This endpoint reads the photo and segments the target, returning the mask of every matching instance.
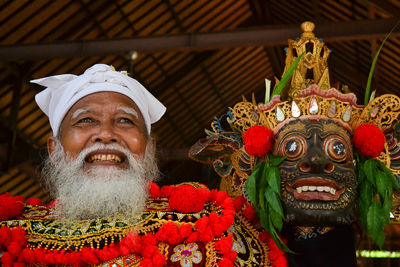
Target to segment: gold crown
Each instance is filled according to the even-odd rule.
[[[331,89],[329,78],[329,72],[327,60],[330,52],[322,40],[322,39],[315,37],[313,31],[315,27],[314,23],[307,21],[301,24],[301,28],[303,32],[300,39],[294,40],[288,39],[288,47],[286,50],[286,56],[284,74],[292,64],[300,55],[304,54],[301,60],[293,74],[291,80],[286,89],[281,94],[282,99],[290,98],[290,100],[299,96],[299,92],[307,88],[313,84],[317,84],[321,90],[327,90]]]

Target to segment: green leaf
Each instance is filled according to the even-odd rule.
[[[385,225],[390,223],[390,212],[392,208],[392,190],[388,190],[391,192],[387,192],[387,193],[384,198],[383,203],[384,222]]]
[[[271,231],[269,220],[269,213],[268,215],[267,211],[264,206],[262,206],[259,213],[259,216],[261,224],[266,231],[269,232]]]
[[[378,160],[378,164],[382,171],[383,170],[387,176],[388,177],[390,178],[392,185],[393,189],[398,190],[399,190],[399,184],[395,176],[390,169],[385,166],[386,165],[379,161]]]
[[[279,236],[275,230],[273,230],[270,232],[269,233],[274,241],[274,242],[280,250],[281,250],[285,251],[289,253],[296,254],[296,253],[289,249],[284,243]]]
[[[375,159],[367,159],[362,165],[363,170],[365,173],[368,180],[372,185],[376,185],[375,179],[377,166]]]
[[[267,200],[268,205],[269,205],[283,220],[284,216],[282,205],[280,200],[279,195],[270,188],[267,188],[266,192],[265,193],[265,197]]]
[[[384,215],[380,206],[377,202],[373,202],[369,209],[367,216],[367,231],[371,237],[372,240],[381,248],[383,244],[384,238],[384,221],[383,217]],[[383,234],[383,239],[382,237]]]
[[[376,53],[372,63],[371,66],[367,82],[364,100],[364,105],[367,105],[368,103],[370,91],[370,89],[372,78],[374,71],[375,66],[379,55],[382,48],[384,44],[395,28],[399,25],[400,21],[398,21],[394,27],[392,29],[386,36],[382,42],[379,48]]]
[[[266,170],[266,177],[268,180],[269,187],[275,192],[278,194],[280,194],[280,184],[281,180],[280,176],[279,169],[278,167],[268,167],[264,170]]]
[[[305,53],[303,52],[291,65],[288,69],[284,74],[273,92],[271,96],[271,100],[274,95],[279,95],[290,79],[294,71],[298,65],[301,59],[304,55]]]
[[[376,173],[376,179],[377,191],[382,199],[384,199],[386,194],[387,194],[387,191],[392,188],[392,184],[390,178],[391,177],[387,177],[386,173],[382,171],[377,170]]]
[[[253,171],[248,178],[245,186],[247,195],[251,203],[252,203],[256,210],[257,210],[258,205],[257,192],[257,186],[256,188],[258,171],[260,167],[261,163],[255,167]]]
[[[359,203],[361,220],[365,228],[367,228],[367,214],[372,201],[373,195],[373,190],[372,186],[367,179],[360,185],[360,199]]]
[[[265,197],[266,187],[262,187],[264,188],[260,188],[258,195],[260,206],[261,208],[265,207],[266,203],[265,202]]]
[[[282,230],[283,223],[283,219],[270,205],[269,207],[269,217],[271,221],[273,226],[277,229],[278,232]]]
[[[271,166],[275,166],[278,167],[286,158],[286,156],[276,156],[272,155],[270,158],[270,160]]]

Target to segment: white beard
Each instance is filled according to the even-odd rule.
[[[148,142],[144,158],[137,162],[130,151],[116,144],[105,145],[100,143],[82,151],[76,159],[72,160],[64,153],[61,143],[57,141],[56,149],[46,161],[42,170],[45,184],[56,200],[55,211],[62,217],[69,220],[92,219],[121,214],[130,217],[134,217],[138,216],[143,212],[148,194],[148,185],[150,181],[155,180],[158,176],[158,170],[151,142]],[[120,151],[126,155],[128,168],[122,169],[117,167],[95,168],[84,170],[85,157],[91,152],[100,149],[112,149]]]

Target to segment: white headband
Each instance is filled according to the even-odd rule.
[[[38,105],[45,114],[49,117],[50,125],[53,131],[53,135],[57,136],[59,128],[64,117],[72,106],[82,98],[93,93],[107,91],[120,93],[132,99],[138,107],[142,114],[148,134],[150,134],[151,124],[159,120],[166,111],[166,107],[160,102],[144,87],[136,80],[128,76],[126,72],[118,72],[108,65],[102,64],[97,64],[87,69],[82,75],[65,74],[33,80],[31,82],[47,87],[47,88],[36,95],[35,99]]]

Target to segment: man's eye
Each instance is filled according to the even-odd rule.
[[[87,118],[80,119],[78,122],[79,123],[90,123],[94,121],[92,119],[87,117]]]
[[[122,123],[134,124],[133,121],[127,118],[121,118],[120,121]]]

